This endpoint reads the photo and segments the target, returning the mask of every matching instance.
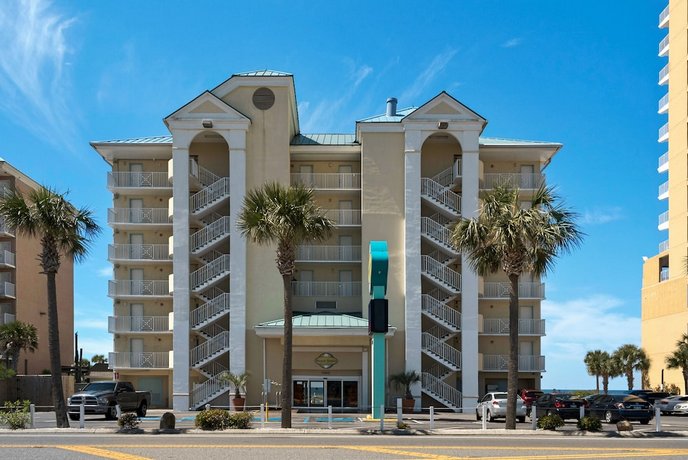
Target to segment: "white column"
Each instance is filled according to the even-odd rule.
[[[361,363],[362,367],[361,378],[361,383],[359,403],[358,403],[360,408],[366,408],[370,404],[369,401],[370,379],[369,368],[370,364],[369,359],[369,353],[367,348],[363,348],[361,354]]]
[[[421,297],[422,293],[421,282],[421,238],[420,234],[421,218],[421,131],[406,131],[405,136],[405,173],[405,232],[404,236],[405,246],[404,250],[405,258],[405,351],[406,371],[412,371],[421,372]],[[420,387],[417,383],[412,386],[412,391],[415,396],[420,396]]]
[[[479,371],[478,322],[479,305],[478,296],[478,275],[469,265],[466,257],[462,257],[461,267],[462,271],[461,313],[462,377],[462,391],[464,412],[470,411],[477,403],[479,392]],[[477,216],[479,207],[478,193],[479,187],[479,158],[478,151],[466,151],[465,146],[462,155],[462,185],[461,200],[462,218],[472,218]]]
[[[230,260],[230,322],[229,326],[230,334],[230,354],[229,359],[230,371],[234,373],[243,373],[246,368],[246,262],[247,242],[237,229],[237,222],[246,192],[246,168],[245,131],[232,130],[230,134],[230,150],[229,154],[230,172],[230,244],[231,251]]]
[[[173,151],[173,279],[173,306],[174,316],[173,339],[173,410],[178,411],[190,410],[189,387],[189,352],[190,342],[189,305],[190,301],[189,282],[190,271],[189,266],[189,158],[188,149],[174,146]]]

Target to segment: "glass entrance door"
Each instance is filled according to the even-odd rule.
[[[300,407],[324,408],[328,406],[335,408],[355,408],[359,406],[359,381],[345,378],[334,378],[328,377],[327,379],[317,378],[301,378],[293,381],[293,407]]]

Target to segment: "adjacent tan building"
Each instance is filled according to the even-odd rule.
[[[7,324],[15,320],[34,325],[37,329],[39,344],[35,353],[21,351],[17,368],[18,374],[38,374],[50,369],[50,361],[48,345],[48,317],[46,280],[37,258],[41,251],[40,240],[17,234],[0,220],[0,324]],[[73,261],[62,257],[60,269],[56,278],[61,361],[63,366],[71,365],[74,360],[73,267]],[[8,191],[16,191],[25,194],[42,186],[1,158],[0,159],[0,188],[3,195]]]
[[[480,137],[487,121],[444,91],[418,107],[399,109],[394,98],[380,104],[385,113],[356,121],[353,134],[304,134],[300,132],[293,75],[284,72],[262,71],[236,74],[212,90],[205,92],[163,119],[172,135],[91,143],[112,168],[107,181],[114,200],[107,219],[114,232],[108,255],[116,277],[108,284],[114,312],[108,323],[115,345],[108,361],[117,376],[153,393],[153,405],[183,410],[201,408],[204,404],[227,405],[229,388],[216,377],[223,370],[249,371],[248,404],[254,406],[266,399],[273,405],[282,385],[293,385],[294,407],[350,409],[367,409],[370,404],[370,341],[367,329],[367,273],[369,241],[387,240],[390,253],[389,298],[388,375],[410,369],[421,373],[423,382],[413,387],[417,407],[432,405],[471,410],[480,396],[489,390],[506,389],[508,282],[502,273],[481,279],[449,244],[450,226],[462,216],[476,216],[480,194],[505,181],[521,188],[525,207],[531,194],[545,181],[543,172],[561,144]],[[282,281],[275,266],[275,249],[247,243],[236,230],[236,220],[246,192],[270,180],[288,184],[304,183],[315,190],[317,202],[337,224],[330,240],[297,248],[298,271],[292,283],[295,317],[293,382],[281,382],[282,332]],[[540,307],[545,291],[540,279],[524,276],[520,288],[520,387],[539,388],[545,361],[540,345],[546,330]],[[272,382],[265,396],[263,382]]]
[[[688,183],[688,165],[686,158],[688,151],[688,21],[688,4],[683,0],[670,0],[668,5],[660,14],[659,27],[667,30],[667,36],[659,43],[659,57],[668,57],[668,61],[659,74],[659,84],[667,87],[667,93],[659,101],[658,114],[668,114],[668,121],[659,129],[658,141],[667,147],[667,151],[659,159],[658,172],[667,180],[659,186],[658,198],[667,204],[668,209],[659,216],[658,229],[666,233],[666,239],[659,244],[658,254],[646,260],[643,266],[642,295],[642,346],[651,358],[650,382],[653,387],[668,382],[683,387],[683,378],[680,370],[669,370],[665,368],[665,359],[675,348],[676,343],[688,330],[688,290],[685,261],[688,254],[688,204],[686,190]]]

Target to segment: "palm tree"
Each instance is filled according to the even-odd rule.
[[[684,389],[687,394],[688,392],[688,334],[683,334],[680,340],[677,341],[676,348],[665,360],[668,369],[681,369],[684,380]]]
[[[405,393],[405,399],[409,400],[413,400],[413,396],[410,389],[411,385],[420,381],[421,379],[420,375],[415,371],[411,371],[407,372],[403,372],[389,376],[389,383],[397,388],[401,387],[404,388]]]
[[[18,321],[17,321],[0,326],[0,348],[4,349],[8,362],[8,368],[16,373],[19,359],[19,355],[22,350],[27,351],[34,352],[38,346],[38,339],[37,330],[34,325]]]
[[[641,374],[641,388],[646,389],[650,388],[649,372],[651,364],[651,359],[647,356],[639,362],[639,367]]]
[[[482,277],[502,270],[507,276],[510,284],[509,307],[509,353],[508,368],[506,429],[515,429],[516,415],[516,401],[518,385],[518,336],[519,278],[524,273],[531,273],[537,277],[547,273],[560,253],[569,251],[580,243],[583,235],[574,222],[576,215],[562,206],[551,188],[542,186],[534,195],[530,208],[522,209],[519,190],[507,186],[500,186],[485,195],[477,218],[460,220],[454,228],[452,238],[454,245],[466,256],[473,269]]]
[[[96,364],[107,364],[108,359],[104,357],[106,356],[100,354],[96,354],[91,357],[91,363]]]
[[[283,281],[284,313],[284,351],[282,377],[282,405],[281,428],[291,428],[292,386],[292,279],[295,272],[295,258],[297,246],[305,242],[325,240],[331,234],[334,224],[315,203],[312,190],[300,185],[287,187],[273,181],[248,192],[245,198],[239,216],[237,225],[243,236],[260,245],[276,245],[276,264]]]
[[[585,356],[584,361],[588,374],[596,377],[596,390],[599,395],[599,391],[600,393],[599,379],[601,375],[603,354],[604,352],[600,350],[596,350],[592,351],[588,351]]]
[[[604,394],[608,394],[609,379],[622,375],[622,371],[620,369],[616,360],[607,352],[603,352],[600,358],[601,359],[600,374],[602,376],[603,384],[603,390]]]
[[[616,362],[619,369],[626,377],[629,391],[633,389],[634,381],[634,371],[641,371],[643,366],[648,360],[647,356],[644,350],[632,344],[626,344],[621,346],[613,353],[612,357]]]
[[[77,208],[66,199],[65,194],[59,194],[50,189],[40,188],[29,193],[26,199],[21,194],[14,192],[0,201],[0,217],[4,218],[6,224],[20,234],[40,239],[41,251],[38,258],[42,271],[46,276],[47,286],[48,321],[48,346],[50,358],[53,403],[56,414],[57,428],[69,427],[62,386],[58,318],[56,277],[63,257],[77,261],[83,260],[87,255],[91,241],[99,232],[100,228],[92,217],[92,211],[86,208]]]

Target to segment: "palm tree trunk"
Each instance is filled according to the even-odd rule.
[[[598,394],[600,393],[599,374],[596,374],[596,393]]]
[[[51,372],[52,399],[56,415],[56,426],[59,428],[69,428],[69,424],[63,391],[61,372],[61,363],[59,337],[57,301],[56,288],[56,274],[53,270],[45,273],[47,280],[48,310],[48,334],[49,352]]]
[[[633,375],[633,371],[631,369],[631,371],[626,373],[628,389],[629,391],[633,389],[634,379]]]
[[[609,376],[605,375],[603,375],[603,391],[605,395],[608,393]]]
[[[292,319],[293,315],[291,301],[292,297],[291,288],[291,274],[282,275],[284,294],[284,347],[282,377],[282,399],[281,428],[291,428],[292,390],[292,354],[293,332],[293,323]]]
[[[688,394],[688,368],[684,368],[683,371],[684,383],[684,387],[685,393],[683,394]]]
[[[518,384],[518,343],[519,333],[518,326],[519,302],[518,289],[519,275],[509,275],[510,285],[509,314],[509,354],[507,384],[507,407],[505,429],[516,429],[516,403]]]

